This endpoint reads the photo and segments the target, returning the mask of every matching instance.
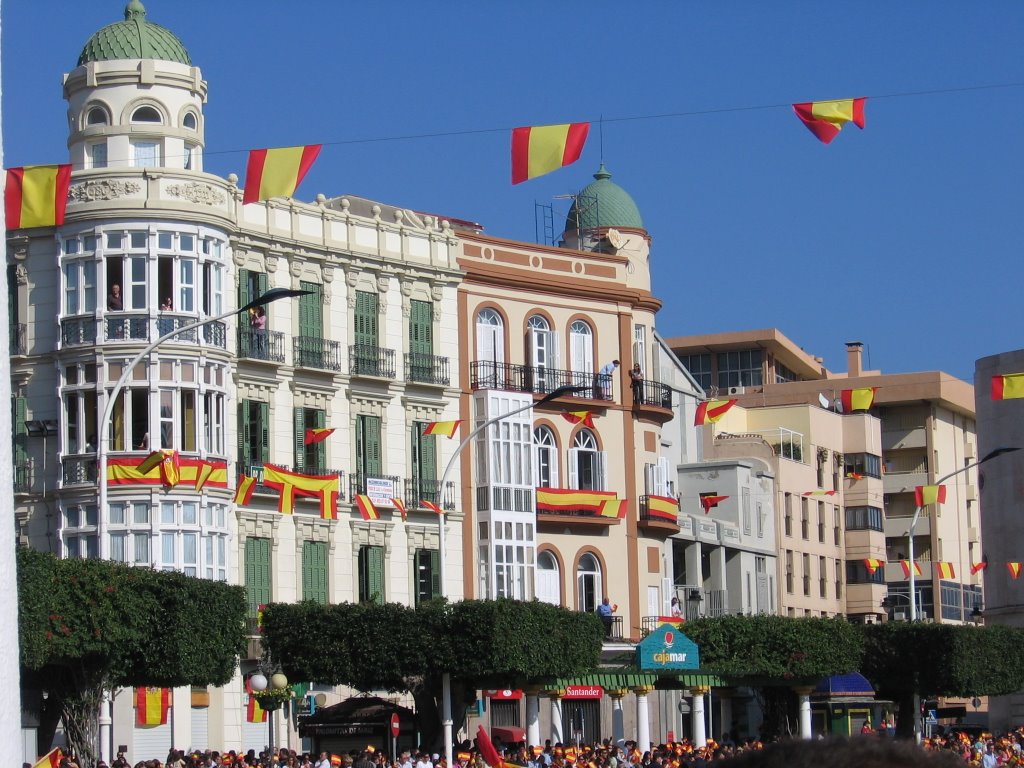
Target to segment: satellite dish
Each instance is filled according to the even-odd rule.
[[[825,409],[829,409],[831,404],[829,399],[823,394],[819,393],[818,398],[820,406]]]
[[[621,248],[625,243],[626,241],[623,235],[617,230],[613,228],[607,229],[607,231],[605,236],[610,245],[617,250]]]

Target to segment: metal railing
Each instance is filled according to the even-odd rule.
[[[30,466],[25,465],[16,465],[14,468],[14,493],[26,493],[30,492],[32,475]]]
[[[342,370],[340,350],[341,346],[339,342],[318,337],[299,336],[294,338],[293,345],[294,363],[296,367],[338,371]]]
[[[650,495],[646,495],[639,496],[639,520],[650,520],[662,522],[678,522],[678,517],[679,505],[678,498],[676,501],[676,511],[675,520],[670,520],[667,516],[656,511],[652,513],[650,506]]]
[[[95,344],[97,335],[97,324],[95,318],[69,318],[61,321],[61,343],[63,347]]]
[[[238,357],[243,358],[279,363],[285,363],[285,344],[283,331],[263,331],[247,329],[239,329],[238,338]]]
[[[396,375],[394,350],[367,344],[355,344],[349,346],[349,358],[350,374],[354,376],[367,376],[393,379]]]
[[[345,480],[346,474],[345,470],[328,469],[316,466],[297,469],[278,464],[273,465],[287,471],[310,475],[338,475],[340,479],[338,499],[339,503],[345,501]],[[268,494],[277,495],[279,491],[264,484],[264,476],[263,465],[249,465],[241,468],[248,477],[254,477],[257,481],[254,490],[255,494]],[[305,499],[309,501],[313,501],[312,497],[303,497],[297,496],[296,499]]]
[[[605,400],[613,400],[613,377],[609,374],[590,373],[490,361],[472,361],[470,374],[472,389],[493,389],[546,394],[560,387],[567,386],[584,387],[583,391],[566,395],[566,397]]]
[[[428,501],[439,506],[445,510],[455,510],[455,481],[448,481],[443,491],[439,487],[439,483],[435,480],[406,479],[404,485],[404,494],[403,498],[407,506],[411,508],[422,508],[422,501]]]
[[[645,637],[664,623],[668,623],[673,617],[665,615],[660,616],[645,616],[641,617],[641,636]],[[680,616],[673,619],[680,622],[684,621],[684,617]]]
[[[15,323],[10,326],[9,350],[11,355],[25,355],[27,352],[27,325],[23,323]]]
[[[634,405],[650,405],[668,409],[672,409],[672,391],[669,386],[655,381],[644,380],[637,382],[631,382],[632,401]]]
[[[730,610],[728,595],[728,590],[718,589],[706,589],[702,587],[693,585],[684,585],[675,587],[684,618],[688,621],[703,617],[716,617],[738,612],[738,610]]]
[[[445,357],[418,353],[407,353],[404,355],[405,361],[405,377],[407,381],[431,384],[446,385],[450,384],[449,367],[449,359]]]
[[[63,486],[82,484],[91,484],[96,482],[98,469],[97,456],[95,453],[82,455],[67,455],[62,457],[62,482]]]
[[[393,497],[401,495],[402,490],[401,480],[398,476],[384,475],[366,475],[354,472],[349,475],[350,500],[359,494],[368,494],[368,490],[372,485],[375,491],[386,489],[385,483],[391,483],[391,495]]]
[[[605,627],[605,641],[619,641],[623,640],[623,618],[620,614],[600,617]]]

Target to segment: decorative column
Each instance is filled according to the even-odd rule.
[[[637,714],[637,731],[636,736],[637,746],[641,753],[649,751],[651,747],[650,728],[650,714],[649,709],[648,694],[653,690],[653,686],[639,686],[632,689],[636,696]]]
[[[707,686],[696,686],[689,689],[692,696],[691,717],[691,725],[693,745],[698,748],[706,746],[707,741],[706,732],[704,697],[711,689]]]
[[[110,690],[104,690],[99,708],[99,716],[98,720],[99,730],[99,758],[109,765],[112,758],[111,751],[111,734],[113,699]]]
[[[541,745],[540,732],[539,709],[539,699],[540,689],[536,687],[524,688],[525,702],[526,736],[528,746]]]
[[[812,739],[810,696],[814,689],[812,686],[801,686],[793,688],[799,699],[799,733],[801,739],[809,740]]]
[[[551,728],[550,737],[553,745],[564,741],[562,731],[562,706],[561,697],[564,691],[558,690],[546,691],[551,701]]]
[[[612,706],[612,735],[613,743],[618,744],[624,739],[625,735],[624,728],[624,715],[622,707],[622,700],[628,692],[626,689],[612,689],[605,692],[611,698]]]

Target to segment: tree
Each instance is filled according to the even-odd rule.
[[[699,619],[684,625],[685,634],[697,644],[700,650],[701,667],[740,684],[755,688],[765,714],[765,723],[773,735],[790,731],[790,718],[795,715],[796,701],[793,686],[815,684],[819,679],[856,670],[861,662],[863,639],[857,627],[843,619],[805,618],[760,615],[756,616],[727,616]]]
[[[1005,626],[978,627],[965,625],[889,622],[864,627],[865,643],[862,671],[881,695],[899,703],[898,732],[900,736],[912,737],[915,714],[915,694],[923,696],[951,696],[1000,695],[1012,693],[1024,687],[1024,659],[1018,650],[1024,645],[1024,629]]]
[[[98,728],[98,714],[104,691],[125,686],[223,685],[231,679],[246,642],[244,629],[245,599],[243,588],[168,572],[161,572],[98,560],[59,559],[49,554],[26,549],[17,550],[20,660],[23,679],[48,693],[42,717],[46,726],[40,729],[39,753],[48,751],[57,722],[62,719],[71,745],[85,767],[94,765]]]
[[[441,673],[451,674],[453,719],[457,729],[477,688],[521,687],[531,682],[586,673],[597,667],[604,633],[599,619],[591,613],[581,613],[538,602],[469,600],[449,605],[442,601],[427,602],[415,609],[396,604],[348,603],[327,606],[311,603],[269,605],[264,612],[262,639],[266,648],[290,679],[348,685],[359,690],[409,691],[416,701],[417,723],[423,742],[436,750],[441,742]]]

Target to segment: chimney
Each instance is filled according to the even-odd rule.
[[[859,341],[846,342],[847,352],[847,373],[850,378],[859,377],[862,373],[862,359],[863,343]]]

